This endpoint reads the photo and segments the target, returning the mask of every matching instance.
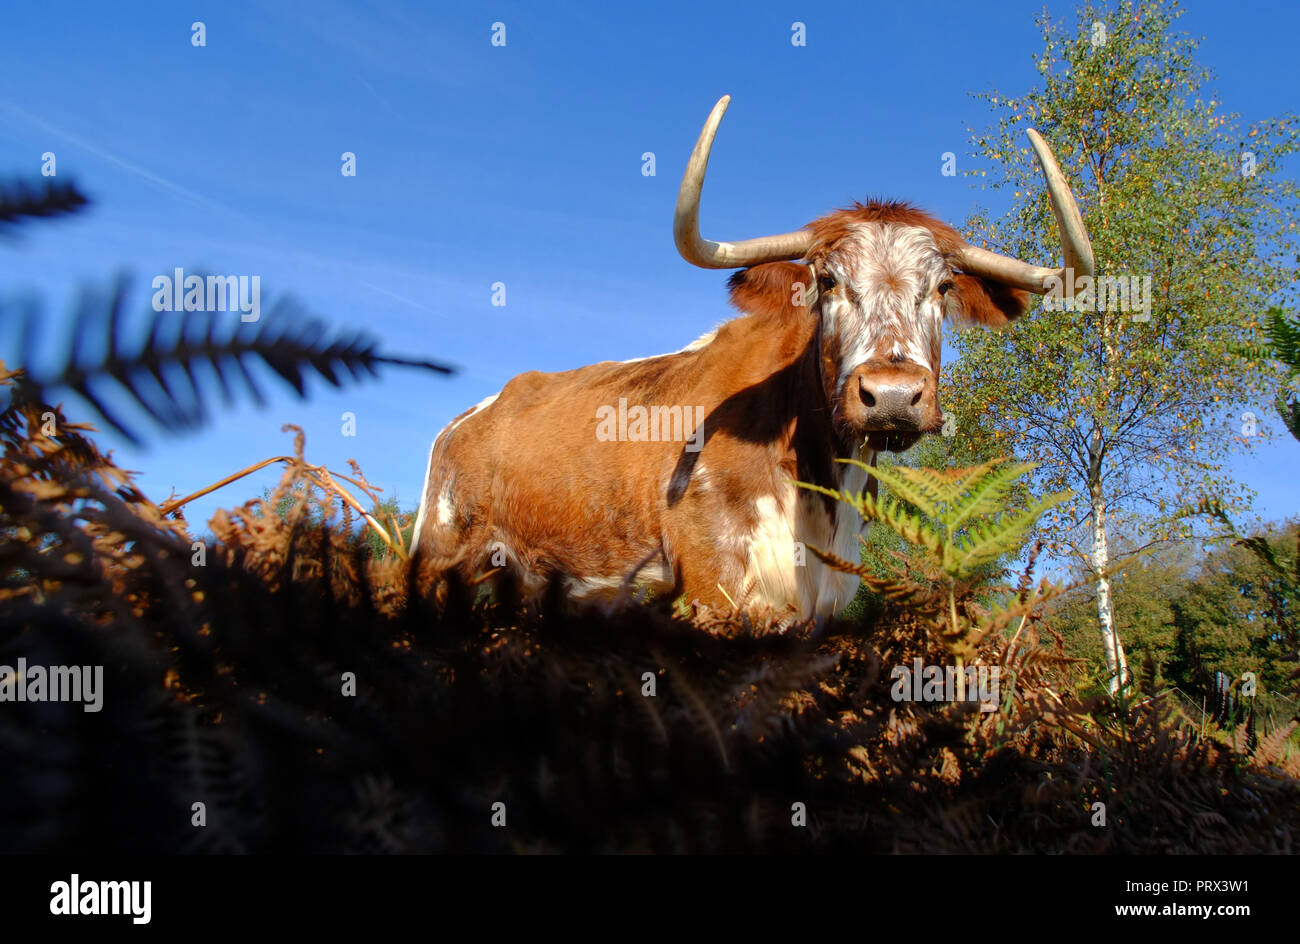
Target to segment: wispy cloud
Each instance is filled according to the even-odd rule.
[[[140,177],[198,207],[211,210],[215,209],[245,220],[251,219],[234,209],[163,177],[114,153],[86,140],[78,135],[43,119],[10,102],[0,100],[0,108],[41,131],[65,141],[123,170]]]
[[[362,280],[358,280],[358,284],[379,293],[404,303],[420,310],[436,315],[442,314],[427,306],[367,281]]]

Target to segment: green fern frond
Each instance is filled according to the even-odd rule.
[[[942,504],[949,500],[941,474],[937,473],[938,482],[929,477],[918,477],[910,474],[919,471],[930,471],[912,469],[905,467],[868,467],[857,461],[857,464],[867,469],[871,474],[890,489],[891,493],[913,506],[927,516],[935,516]]]
[[[995,517],[986,516],[975,522],[959,538],[947,545],[944,563],[945,569],[955,576],[966,576],[982,565],[990,563],[1020,545],[1028,531],[1045,511],[1069,498],[1069,492],[1058,492],[1039,499],[1022,509],[1005,512]],[[977,497],[972,503],[985,500]]]
[[[918,514],[908,512],[901,503],[890,498],[878,499],[868,494],[864,496],[863,505],[867,513],[863,514],[865,521],[878,520],[910,543],[923,546],[933,554],[940,555],[945,542],[944,536],[931,526]]]
[[[1284,391],[1277,396],[1274,405],[1287,428],[1295,438],[1300,439],[1300,397],[1289,399]]]
[[[809,485],[814,490],[848,502],[866,520],[878,520],[910,543],[927,548],[946,573],[958,578],[970,574],[976,567],[991,562],[1017,546],[1028,529],[1044,511],[1068,498],[1068,492],[1047,496],[1014,513],[1004,512],[1010,492],[1033,465],[997,459],[976,467],[950,471],[911,467],[873,468],[863,465],[885,485],[890,493],[881,500],[870,495],[848,496],[833,490]]]
[[[1245,360],[1254,362],[1259,361],[1266,361],[1275,359],[1276,353],[1273,347],[1266,343],[1255,343],[1251,344],[1234,344],[1229,347],[1230,353]]]
[[[863,499],[870,496],[832,489],[819,485],[796,480],[795,484],[810,491],[827,496],[847,504],[854,508],[862,518],[869,520],[870,516],[865,506]]]
[[[1232,345],[1232,353],[1246,360],[1256,362],[1276,361],[1287,367],[1291,382],[1300,372],[1300,322],[1288,316],[1282,308],[1269,309],[1264,318],[1265,343],[1258,342]],[[1274,405],[1286,427],[1295,438],[1300,439],[1300,397],[1296,397],[1293,388],[1289,390],[1285,387],[1277,395]]]
[[[966,492],[961,500],[944,519],[945,526],[954,532],[974,518],[996,514],[1005,507],[1008,494],[1020,477],[1035,468],[1032,464],[1008,462],[1004,459],[998,459],[977,468],[962,482]]]
[[[1265,332],[1271,348],[1271,355],[1293,370],[1300,370],[1300,322],[1295,322],[1288,318],[1281,308],[1273,308],[1268,311]]]
[[[892,495],[914,507],[923,515],[933,520],[943,534],[950,536],[958,532],[970,520],[997,512],[1004,507],[1008,494],[1022,476],[1032,469],[1032,465],[997,459],[979,466],[949,471],[910,467],[873,468],[864,466],[889,489]]]
[[[796,483],[803,487],[851,505],[865,521],[877,521],[910,543],[924,548],[936,564],[953,579],[966,578],[977,568],[1013,551],[1043,512],[1068,499],[1070,493],[1062,492],[1039,498],[1023,508],[1007,511],[1008,494],[1034,465],[997,459],[976,467],[949,471],[901,467],[875,468],[855,460],[842,460],[862,467],[886,486],[890,493],[881,499],[868,492],[854,494],[808,483]]]
[[[878,522],[921,551],[919,563],[880,578],[864,565],[849,562],[827,551],[811,547],[814,554],[834,569],[858,576],[866,586],[889,602],[905,606],[911,616],[933,633],[956,658],[958,672],[966,661],[974,658],[982,640],[1005,629],[1013,619],[1025,620],[1056,592],[1043,588],[1031,595],[1014,592],[1009,601],[992,605],[970,602],[977,586],[988,588],[988,575],[980,570],[1020,548],[1028,531],[1045,511],[1070,498],[1070,492],[1058,492],[1020,504],[1011,495],[1034,465],[999,459],[970,468],[953,470],[899,467],[877,468],[849,459],[877,478],[888,489],[882,498],[865,490],[858,495],[800,482],[807,489],[851,504],[866,521]]]

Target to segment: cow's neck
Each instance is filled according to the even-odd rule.
[[[821,548],[854,561],[864,523],[849,504],[791,484],[795,480],[839,490],[860,491],[868,480],[862,468],[834,461],[838,458],[870,459],[870,455],[836,438],[831,418],[831,406],[820,361],[824,352],[816,317],[805,311],[766,318],[751,315],[725,324],[707,349],[710,360],[695,375],[730,378],[714,402],[740,405],[735,411],[725,406],[718,409],[723,427],[738,420],[747,440],[741,467],[748,476],[751,501],[737,511],[745,522],[744,572],[733,577],[735,591],[751,594],[777,607],[792,603],[801,617],[831,615],[846,606],[856,592],[857,578],[822,565],[808,549]],[[706,444],[703,461],[710,461]]]
[[[839,489],[848,467],[834,460],[842,458],[870,459],[871,453],[835,434],[827,373],[834,383],[834,367],[824,363],[830,349],[821,334],[819,315],[806,309],[789,308],[777,315],[747,315],[724,324],[706,350],[709,358],[722,367],[720,376],[729,377],[733,397],[745,397],[746,422],[759,432],[759,440],[768,444],[779,471],[805,482]],[[832,511],[834,499],[824,498],[828,511]]]

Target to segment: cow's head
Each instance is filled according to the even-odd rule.
[[[732,280],[733,298],[742,308],[758,308],[763,292],[774,295],[766,307],[807,307],[818,315],[821,338],[821,375],[837,432],[847,442],[864,442],[872,449],[905,450],[926,432],[938,431],[944,421],[938,398],[942,323],[946,316],[988,326],[1002,326],[1026,310],[1029,292],[1043,294],[1059,285],[1069,292],[1073,275],[1093,274],[1093,253],[1072,195],[1049,148],[1034,130],[1027,132],[1045,176],[1061,234],[1065,269],[1046,269],[969,245],[954,229],[905,203],[875,202],[832,213],[796,232],[726,243],[702,239],[698,226],[699,201],[713,139],[730,99],[725,95],[715,106],[697,142],[679,192],[673,230],[678,248],[686,260],[706,268],[744,268]]]

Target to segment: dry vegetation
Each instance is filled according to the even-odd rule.
[[[555,598],[524,606],[453,585],[435,602],[437,577],[390,553],[378,557],[351,527],[351,511],[309,474],[301,440],[276,492],[212,519],[213,543],[198,544],[184,521],[169,517],[53,406],[16,399],[0,416],[0,662],[106,666],[104,708],[95,714],[70,704],[10,703],[0,715],[5,762],[0,843],[8,851],[484,851],[1295,852],[1300,838],[1300,761],[1285,756],[1288,727],[1248,750],[1243,731],[1235,750],[1181,722],[1151,681],[1123,704],[1076,697],[1074,667],[1043,618],[1036,590],[1023,577],[1000,608],[982,607],[973,586],[957,586],[954,601],[927,604],[927,575],[900,573],[896,597],[877,621],[776,634],[739,618],[680,619],[667,603],[576,608]],[[891,698],[889,668],[914,660],[941,665],[961,651],[971,663],[1003,666],[1002,710],[982,714],[973,703],[904,703]],[[507,828],[491,826],[491,805],[506,803]],[[195,801],[207,806],[207,827],[190,825]],[[807,804],[807,827],[791,825],[795,802]],[[655,673],[656,697],[641,695],[645,672]],[[356,673],[356,696],[341,693],[345,672]],[[1106,826],[1092,826],[1096,802],[1106,803]]]

